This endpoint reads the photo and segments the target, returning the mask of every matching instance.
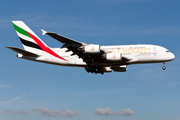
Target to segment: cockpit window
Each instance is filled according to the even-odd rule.
[[[167,51],[165,52],[169,52],[171,51]]]

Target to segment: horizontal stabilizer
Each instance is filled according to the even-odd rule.
[[[63,43],[74,44],[76,44],[83,45],[84,43],[73,40],[65,37],[52,32],[47,32],[43,30],[42,31],[43,36],[45,34],[46,34],[59,41]]]
[[[26,56],[38,57],[39,55],[29,52],[19,48],[13,47],[6,47],[16,52]]]

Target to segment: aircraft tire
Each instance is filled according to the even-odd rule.
[[[164,70],[167,68],[164,66],[161,68]]]

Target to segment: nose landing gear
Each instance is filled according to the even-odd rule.
[[[163,66],[162,69],[165,70],[167,68],[165,66],[166,62],[163,62]]]

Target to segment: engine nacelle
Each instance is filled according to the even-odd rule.
[[[88,45],[84,46],[84,49],[85,53],[90,54],[99,54],[100,52],[100,45]]]
[[[111,61],[121,61],[122,57],[122,53],[107,53],[106,56],[106,60]]]
[[[123,65],[119,66],[111,67],[112,70],[118,72],[126,72],[127,70],[127,66],[126,65]]]

